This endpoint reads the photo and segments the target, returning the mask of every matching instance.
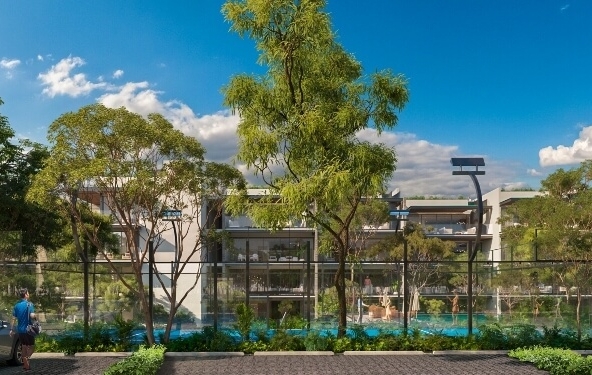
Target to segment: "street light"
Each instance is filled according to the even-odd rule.
[[[408,329],[408,299],[409,295],[408,284],[408,253],[407,242],[404,235],[403,238],[403,287],[403,306],[404,328],[405,334]],[[392,210],[389,212],[389,216],[394,217],[396,221],[395,234],[399,233],[400,226],[400,222],[408,220],[409,210]]]
[[[475,188],[477,196],[477,209],[478,223],[475,242],[473,247],[469,253],[467,269],[468,284],[467,287],[467,296],[468,300],[467,305],[467,314],[468,334],[472,336],[473,320],[473,263],[476,257],[478,247],[480,244],[483,221],[483,206],[482,195],[479,183],[476,176],[485,174],[485,171],[479,170],[479,167],[485,166],[484,159],[482,158],[451,158],[451,163],[455,167],[459,167],[460,169],[451,173],[454,175],[468,175],[471,179]],[[474,170],[463,170],[463,167],[474,167]]]
[[[174,237],[174,245],[175,251],[174,258],[174,262],[171,262],[171,288],[175,287],[175,282],[174,278],[178,267],[178,238],[177,231],[175,223],[181,221],[182,217],[182,213],[181,210],[175,209],[170,209],[162,211],[162,221],[171,221],[172,225]]]

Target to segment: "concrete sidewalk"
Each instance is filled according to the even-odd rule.
[[[456,375],[519,375],[548,374],[529,365],[510,358],[505,354],[497,352],[436,352],[436,354],[395,352],[387,354],[383,352],[349,352],[338,355],[304,355],[300,353],[292,353],[285,355],[278,353],[263,355],[222,357],[223,356],[207,356],[203,357],[168,354],[158,375],[221,374],[234,374],[249,375],[253,374],[278,375],[324,374],[359,375],[390,373],[394,374],[425,375],[451,374]],[[101,375],[111,364],[121,360],[121,357],[104,355],[90,356],[51,356],[40,353],[34,355],[31,361],[31,370],[26,372],[20,367],[11,367],[4,364],[0,365],[0,375],[18,374],[69,375]]]

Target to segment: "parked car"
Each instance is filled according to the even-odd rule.
[[[22,364],[21,355],[21,346],[16,333],[12,338],[10,335],[11,317],[0,311],[0,359],[5,359],[11,364]]]

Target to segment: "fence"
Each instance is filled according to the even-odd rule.
[[[172,322],[172,330],[189,330],[216,323],[218,327],[231,327],[236,320],[234,310],[239,303],[247,302],[254,309],[260,325],[272,328],[286,322],[306,327],[309,316],[312,327],[335,327],[338,306],[333,281],[336,264],[332,262],[274,262],[252,262],[248,267],[242,262],[220,263],[217,268],[205,263],[190,263],[176,281],[178,289],[177,300],[186,296]],[[489,262],[476,261],[473,281],[475,327],[490,322],[532,324],[539,327],[559,327],[587,331],[591,328],[592,304],[592,266],[586,263],[520,262],[501,262],[494,265]],[[408,286],[409,327],[436,330],[456,329],[460,334],[466,325],[467,297],[466,293],[468,282],[465,262],[410,262],[407,280],[403,277],[402,263],[363,262],[347,268],[346,295],[349,321],[362,323],[384,327],[399,328],[403,326],[405,287]],[[46,330],[61,330],[72,324],[84,321],[84,266],[78,262],[4,262],[0,276],[0,313],[9,316],[20,286],[31,290],[30,297]],[[89,321],[111,323],[119,316],[143,324],[145,308],[137,294],[130,291],[125,283],[133,288],[137,285],[130,260],[113,260],[115,269],[109,266],[106,259],[90,263],[88,278]],[[173,283],[170,263],[156,263],[154,286],[154,318],[156,327],[162,329],[167,323],[170,301],[167,295]],[[141,275],[148,297],[148,266],[144,265]]]

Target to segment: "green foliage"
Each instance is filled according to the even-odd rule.
[[[425,304],[427,313],[432,315],[436,317],[440,315],[439,314],[443,312],[446,306],[444,301],[437,299],[421,299],[424,304]]]
[[[349,337],[345,336],[332,340],[332,346],[331,344],[332,350],[336,353],[342,353],[346,351],[352,350],[353,346],[352,345],[352,341]]]
[[[246,212],[258,226],[275,229],[278,225],[304,212],[310,221],[332,234],[331,240],[339,265],[337,287],[339,307],[339,336],[345,333],[347,311],[343,270],[351,241],[341,235],[349,232],[356,211],[362,202],[381,193],[395,169],[396,159],[395,150],[383,144],[366,142],[356,138],[359,132],[370,127],[379,133],[396,125],[399,113],[408,101],[406,79],[387,70],[364,76],[361,65],[336,40],[331,28],[329,13],[324,12],[325,1],[271,2],[264,4],[250,1],[228,0],[223,6],[222,11],[232,30],[253,39],[260,54],[259,60],[268,67],[266,76],[238,75],[223,89],[225,105],[240,113],[241,119],[237,132],[239,138],[237,159],[244,163],[263,180],[270,194],[254,202],[247,199],[243,192],[226,201],[228,212],[240,214]]]
[[[285,318],[282,324],[281,328],[286,329],[305,329],[307,326],[307,320],[303,318],[300,316],[290,315]]]
[[[147,259],[150,241],[143,241],[137,234],[138,224],[147,230],[145,238],[154,238],[157,234],[170,230],[170,223],[163,219],[163,211],[171,207],[182,210],[179,226],[184,227],[179,242],[179,254],[184,254],[182,263],[176,267],[174,280],[187,264],[196,260],[204,243],[212,243],[221,235],[213,226],[222,211],[221,202],[228,189],[243,188],[244,176],[232,166],[206,161],[204,147],[193,137],[185,135],[161,115],[154,113],[144,116],[129,111],[123,107],[115,109],[97,103],[80,108],[77,112],[63,114],[51,124],[48,130],[48,140],[51,145],[49,156],[45,159],[42,170],[36,174],[27,195],[29,202],[53,207],[72,221],[72,235],[76,253],[81,254],[84,240],[102,254],[114,252],[113,243],[103,236],[104,228],[112,229],[114,224],[118,225],[127,248],[137,250],[130,252],[134,283],[127,282],[113,263],[109,262],[113,272],[141,305],[149,343],[154,343],[152,318],[148,313],[148,293],[144,286],[143,264]],[[189,290],[182,293],[166,293],[170,317],[175,316],[179,300],[184,300]],[[104,197],[105,211],[118,214],[93,214],[92,202],[87,201],[89,196],[95,194]],[[193,218],[206,216],[210,219],[197,223]],[[211,203],[204,207],[204,199]],[[173,319],[168,319],[166,324],[172,324]]]
[[[65,244],[66,238],[61,234],[68,222],[52,207],[44,206],[29,202],[25,198],[33,178],[42,167],[45,160],[49,155],[47,148],[40,144],[26,140],[20,140],[14,141],[15,134],[9,123],[8,118],[0,113],[0,212],[9,214],[0,215],[0,259],[10,258],[15,259],[35,255],[36,246],[42,246],[48,250],[54,250]],[[4,103],[0,97],[0,106]]]
[[[35,352],[54,352],[59,353],[64,351],[54,336],[47,335],[44,331],[35,338]]]
[[[244,341],[239,344],[239,350],[244,352],[246,354],[252,354],[257,351],[268,351],[269,349],[269,345],[267,341]]]
[[[521,361],[533,363],[539,369],[547,371],[552,375],[589,375],[592,371],[592,357],[582,357],[581,355],[570,350],[537,346],[517,349],[510,351],[508,355]]]
[[[235,310],[237,321],[234,326],[238,330],[245,341],[249,341],[250,330],[254,320],[254,312],[252,308],[244,303],[241,303],[236,306]]]
[[[534,325],[526,324],[515,324],[510,326],[504,327],[497,323],[493,323],[488,325],[479,326],[480,332],[477,336],[482,349],[491,349],[489,350],[503,349],[507,350],[527,346],[537,345],[542,342],[543,336],[536,328]]]
[[[132,347],[131,343],[133,330],[137,328],[138,324],[132,320],[127,321],[122,318],[121,314],[116,316],[114,322],[115,330],[117,338],[117,343],[118,351],[129,351]]]
[[[73,324],[65,331],[56,335],[50,335],[40,334],[36,340],[36,351],[42,352],[48,352],[52,351],[73,354],[80,352],[113,352],[130,351],[135,348],[131,341],[132,330],[136,328],[136,324],[132,322],[128,322],[118,319],[113,327],[104,323],[94,323],[89,326],[88,337],[85,341],[83,334],[83,325],[80,323]]]
[[[330,344],[330,340],[327,336],[323,336],[317,331],[309,331],[304,340],[304,346],[307,351],[323,351],[328,350]]]
[[[305,350],[305,347],[303,338],[299,336],[291,335],[283,330],[277,330],[270,339],[268,348],[272,351],[298,351]]]
[[[191,335],[174,339],[165,344],[168,352],[191,352],[195,351],[200,352],[223,352],[234,351],[237,349],[237,345],[230,335],[222,331],[214,331],[213,327],[205,327],[201,332],[197,332]]]
[[[166,348],[161,345],[156,345],[148,348],[141,346],[137,352],[135,352],[130,356],[110,366],[104,373],[104,375],[156,375],[164,361],[164,355]]]

